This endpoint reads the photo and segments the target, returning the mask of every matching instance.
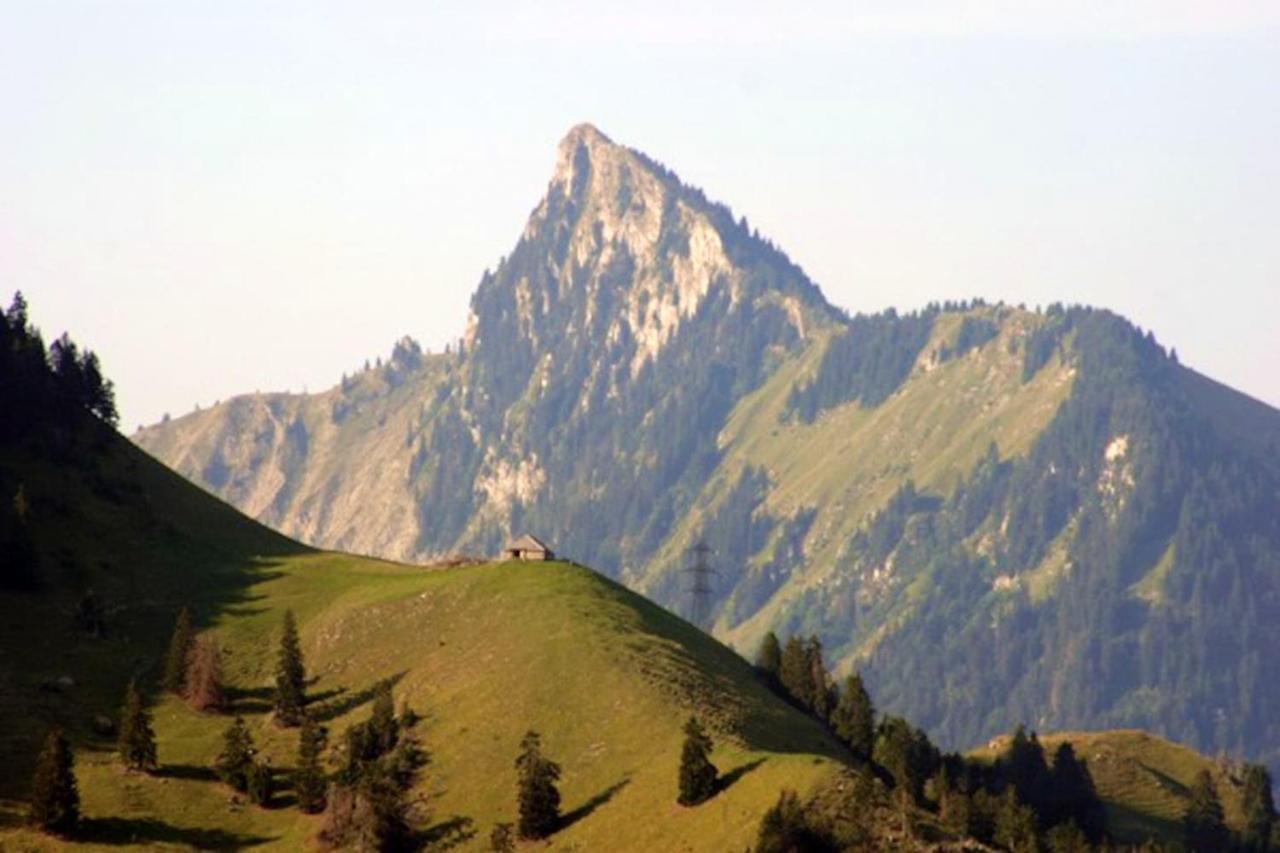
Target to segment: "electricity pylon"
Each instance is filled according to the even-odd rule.
[[[683,571],[691,579],[687,591],[690,598],[689,615],[690,622],[705,630],[709,627],[708,623],[711,615],[713,587],[711,578],[718,573],[707,561],[712,550],[704,541],[699,540],[687,551],[691,558],[690,563]]]

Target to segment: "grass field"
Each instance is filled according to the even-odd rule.
[[[784,785],[804,790],[834,766],[841,749],[815,725],[764,691],[741,658],[668,614],[586,569],[562,564],[507,564],[429,571],[339,555],[320,554],[280,560],[252,587],[249,602],[218,618],[210,628],[223,647],[237,712],[248,717],[259,745],[277,769],[291,766],[296,734],[273,727],[268,718],[273,642],[284,607],[293,608],[300,621],[313,687],[337,713],[327,723],[335,733],[367,715],[371,687],[385,678],[395,681],[395,694],[425,716],[419,730],[431,758],[420,791],[429,803],[435,833],[485,840],[493,823],[514,818],[514,759],[519,739],[529,727],[542,733],[547,750],[564,768],[562,791],[569,824],[552,842],[552,849],[730,849],[748,844],[760,815]],[[294,849],[316,831],[316,821],[286,807],[265,810],[236,805],[208,771],[227,720],[194,713],[173,699],[163,699],[155,714],[163,769],[153,777],[124,774],[109,751],[90,747],[80,752],[80,776],[90,839],[240,846],[256,843]],[[733,783],[703,808],[683,810],[674,803],[681,725],[691,711],[714,721],[720,743],[714,758]]]

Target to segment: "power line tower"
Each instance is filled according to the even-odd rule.
[[[713,589],[712,580],[718,572],[707,562],[712,549],[700,538],[688,551],[691,563],[682,571],[691,578],[687,592],[690,598],[689,616],[690,622],[702,629],[707,629],[711,614]]]

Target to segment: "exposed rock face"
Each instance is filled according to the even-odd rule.
[[[465,514],[443,519],[424,512],[420,544],[428,550],[446,541],[459,548],[492,548],[515,522],[555,535],[562,550],[620,568],[643,561],[663,539],[673,513],[685,509],[716,457],[716,435],[736,399],[767,376],[767,359],[808,346],[813,330],[831,327],[838,318],[812,284],[785,257],[734,222],[730,214],[642,155],[613,143],[593,127],[575,127],[560,145],[554,176],[512,254],[482,280],[473,300],[465,353],[458,369],[464,393],[427,419],[467,436],[448,473],[434,462],[430,442],[419,446],[424,465],[412,478],[424,507],[458,499],[438,486],[465,478],[472,505]],[[620,466],[637,474],[624,482],[614,476]],[[684,476],[691,481],[682,491],[672,490]],[[636,526],[653,531],[637,541]],[[686,435],[682,441],[667,441],[677,431]]]
[[[1231,679],[1280,686],[1280,662],[1257,651],[1280,642],[1279,619],[1228,617],[1227,591],[1245,586],[1280,600],[1280,414],[1179,367],[1156,343],[1107,312],[956,304],[905,316],[845,317],[782,253],[654,161],[582,124],[562,140],[549,186],[512,251],[476,288],[461,350],[431,356],[401,340],[388,362],[321,394],[248,396],[141,431],[135,440],[178,470],[285,533],[319,545],[415,561],[462,553],[493,554],[512,531],[534,531],[556,549],[684,610],[684,551],[701,537],[711,543],[720,575],[711,605],[716,633],[748,651],[768,629],[817,633],[834,661],[862,667],[885,707],[924,722],[947,746],[966,746],[1020,721],[1062,728],[1140,724],[1207,748],[1262,752],[1280,741],[1280,720],[1251,716]],[[1212,653],[1239,665],[1207,667]]]

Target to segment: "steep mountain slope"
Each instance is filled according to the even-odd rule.
[[[179,601],[201,601],[205,620],[220,611],[246,605],[247,587],[271,573],[273,564],[311,551],[260,525],[165,468],[66,397],[68,382],[49,369],[39,335],[13,334],[9,318],[0,318],[0,767],[0,797],[25,796],[35,750],[51,723],[61,725],[83,742],[89,740],[95,714],[114,714],[127,674],[152,668],[166,640]],[[95,611],[105,623],[105,633],[90,619]],[[88,614],[85,602],[97,602]]]
[[[684,606],[683,553],[699,538],[711,544],[719,571],[712,629],[742,650],[752,650],[766,630],[815,632],[842,666],[860,666],[886,707],[919,720],[947,747],[965,748],[1025,720],[1041,728],[1142,725],[1206,748],[1279,761],[1280,717],[1268,711],[1280,674],[1267,650],[1280,640],[1280,413],[1187,370],[1149,336],[1109,312],[1056,306],[1044,311],[974,303],[850,318],[831,308],[794,263],[659,165],[583,125],[562,142],[553,180],[511,255],[480,280],[462,347],[429,357],[403,342],[390,362],[321,395],[241,398],[140,432],[138,443],[259,518],[309,542],[408,559],[459,551],[491,553],[507,533],[527,529],[666,605]]]
[[[144,432],[139,444],[190,478],[249,514],[293,536],[331,548],[403,558],[423,555],[418,545],[417,503],[405,472],[424,408],[439,395],[455,371],[454,358],[424,354],[408,340],[398,343],[386,364],[351,377],[330,391],[313,395],[270,394],[240,397],[213,408]]]

